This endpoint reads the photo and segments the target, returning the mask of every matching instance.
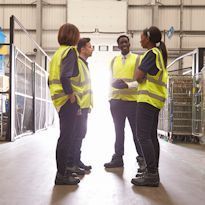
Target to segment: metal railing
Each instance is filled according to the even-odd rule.
[[[159,116],[159,120],[158,133],[165,138],[170,141],[176,141],[197,142],[199,136],[204,134],[202,134],[202,116],[200,108],[201,104],[200,99],[204,96],[199,96],[199,79],[200,73],[204,65],[205,61],[205,48],[198,48],[194,50],[175,59],[172,63],[167,66],[169,72],[168,93],[168,98],[166,104],[160,112]]]
[[[9,105],[7,111],[8,120],[7,121],[6,136],[2,138],[9,141],[13,141],[21,136],[33,133],[39,130],[45,129],[54,122],[54,109],[49,93],[47,82],[48,76],[48,71],[47,73],[50,58],[40,46],[36,42],[29,34],[24,27],[20,22],[15,16],[10,16],[10,42],[8,45],[10,46],[9,59]],[[41,58],[44,59],[44,64],[40,65],[33,59],[28,56],[20,49],[16,46],[14,41],[15,31],[15,24],[17,24],[23,32],[38,49],[41,53]],[[3,129],[2,129],[1,134],[5,133]],[[3,119],[1,115],[0,119]],[[0,126],[2,128],[5,126]]]

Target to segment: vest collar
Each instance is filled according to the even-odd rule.
[[[127,59],[127,58],[131,53],[130,51],[127,55],[123,55],[121,54],[122,59]]]

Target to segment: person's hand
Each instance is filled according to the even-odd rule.
[[[112,87],[119,89],[123,89],[128,88],[128,86],[122,79],[118,79],[116,80],[112,83]]]
[[[73,93],[69,95],[70,102],[73,103],[76,101],[76,97],[75,97],[74,93]]]

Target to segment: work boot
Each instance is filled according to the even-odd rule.
[[[143,173],[144,175],[147,170],[145,169],[143,172],[139,172],[139,168],[136,175],[136,177],[140,177],[143,176]]]
[[[137,186],[145,186],[154,187],[158,187],[160,182],[159,175],[158,171],[154,172],[156,173],[151,173],[147,171],[143,174],[141,174],[143,175],[132,179],[131,182],[133,184]]]
[[[67,175],[62,175],[58,172],[57,172],[55,180],[55,185],[77,185],[80,181],[80,179],[72,176],[73,175],[69,175],[65,174]]]
[[[107,163],[104,164],[104,167],[107,168],[114,168],[123,167],[124,165],[123,161],[122,156],[117,156],[115,153],[112,157],[111,161]]]
[[[85,170],[77,166],[72,166],[74,167],[67,167],[67,170],[71,170],[69,171],[71,172],[74,177],[75,175],[75,174],[83,176],[81,175],[85,175]]]
[[[92,167],[91,165],[85,165],[81,160],[78,165],[79,167],[80,168],[86,170],[84,171],[89,171],[93,168]]]
[[[143,157],[139,156],[136,157],[136,158],[139,168],[138,167],[138,172],[141,173],[145,172],[146,168],[146,163]]]

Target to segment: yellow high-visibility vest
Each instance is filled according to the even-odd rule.
[[[146,74],[146,80],[138,85],[138,89],[137,94],[138,94],[137,98],[137,102],[144,102],[150,104],[155,107],[159,109],[161,109],[164,105],[165,101],[167,97],[167,87],[168,73],[166,68],[165,67],[163,57],[161,51],[157,48],[155,47],[151,49],[156,56],[156,65],[159,70],[157,74],[158,75],[153,76],[153,75]],[[143,59],[150,50],[149,50],[142,56],[142,60]]]
[[[121,79],[125,81],[126,82],[131,82],[136,81],[135,79],[135,75],[136,69],[139,65],[140,61],[140,56],[135,54],[129,53],[126,57],[125,63],[123,64],[121,55],[115,57],[112,62],[111,64],[112,74],[112,81],[114,81],[117,79]],[[137,86],[136,88],[132,88],[118,89],[112,87],[111,90],[111,99],[120,99],[126,101],[137,101]]]
[[[73,86],[76,86],[81,87],[80,109],[81,108],[87,108],[91,109],[93,106],[93,99],[91,87],[90,73],[88,68],[86,64],[79,58],[78,60],[78,64],[79,70],[81,74],[80,76],[79,74],[79,79],[78,83],[72,81]]]
[[[78,54],[76,47],[63,45],[59,47],[59,48],[55,53],[50,63],[49,80],[49,86],[52,100],[57,110],[58,111],[59,111],[61,107],[65,104],[69,97],[64,91],[62,85],[60,81],[61,71],[61,64],[62,60],[66,57],[71,48],[72,49],[76,52],[77,56]],[[79,66],[79,73],[77,76],[73,77],[70,78],[72,88],[77,100],[78,105],[82,108],[83,102],[83,95],[87,93],[83,93],[84,88],[83,87],[83,79],[87,79],[88,78],[84,76],[84,71],[82,70],[82,66]]]

